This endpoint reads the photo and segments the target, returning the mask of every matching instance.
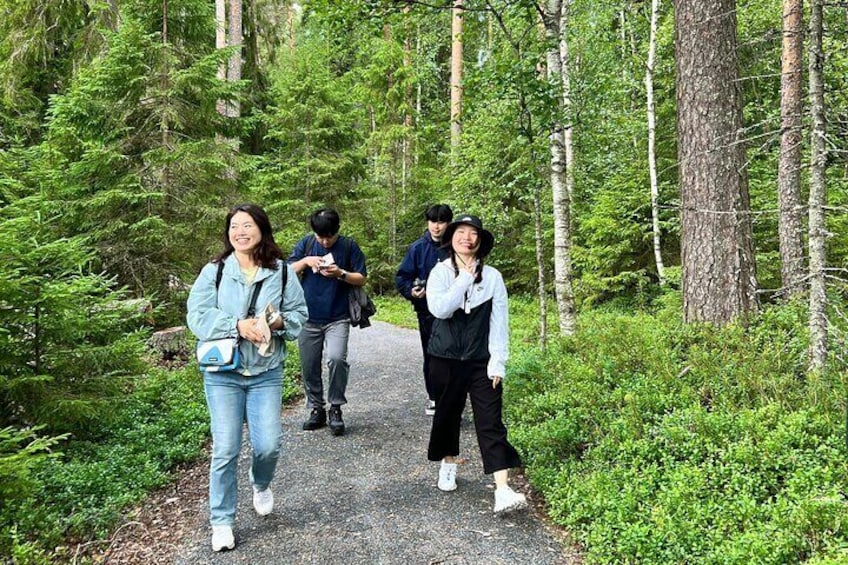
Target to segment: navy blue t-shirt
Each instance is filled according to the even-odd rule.
[[[313,272],[308,266],[301,273],[301,281],[309,313],[308,322],[323,325],[349,318],[348,297],[350,285],[340,279],[328,277]],[[367,276],[365,257],[358,245],[353,239],[341,235],[329,249],[323,247],[311,233],[301,239],[295,246],[287,261],[293,263],[307,256],[323,256],[331,252],[336,264],[342,269]]]

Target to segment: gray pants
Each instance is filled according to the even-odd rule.
[[[328,370],[328,384],[327,399],[332,406],[346,404],[345,392],[348,383],[349,369],[347,358],[350,321],[346,319],[325,325],[306,322],[298,339],[304,388],[308,407],[324,407],[324,390],[322,376],[322,356],[326,352]]]

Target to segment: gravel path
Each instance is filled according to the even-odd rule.
[[[466,414],[462,435],[462,451],[468,462],[459,468],[456,491],[447,494],[436,489],[438,464],[425,460],[430,418],[423,414],[425,395],[420,369],[420,345],[417,332],[377,322],[369,329],[352,328],[349,358],[351,369],[347,406],[343,409],[347,432],[343,437],[333,437],[327,428],[310,432],[300,430],[307,411],[301,403],[283,410],[284,450],[272,488],[275,495],[275,511],[269,516],[259,517],[253,512],[248,478],[249,450],[242,451],[239,468],[239,506],[235,531],[237,548],[217,554],[210,551],[207,500],[197,502],[197,523],[173,558],[175,563],[317,564],[321,563],[370,564],[418,563],[429,564],[567,564],[580,562],[552,529],[548,528],[534,510],[502,518],[492,516],[493,492],[491,478],[483,475],[473,427]]]

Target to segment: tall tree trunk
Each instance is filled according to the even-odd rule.
[[[755,267],[742,122],[742,101],[737,63],[736,14],[735,0],[717,0],[710,2],[695,0],[675,0],[675,32],[678,135],[682,213],[681,237],[683,272],[684,319],[689,322],[702,321],[724,324],[740,318],[744,319],[757,309]]]
[[[825,270],[826,260],[825,242],[826,234],[825,216],[826,194],[825,174],[826,158],[823,71],[824,56],[822,43],[823,23],[823,0],[811,0],[810,42],[809,49],[809,77],[810,107],[812,120],[810,193],[809,198],[809,240],[810,318],[809,322],[810,336],[810,371],[820,371],[824,369],[827,357],[827,335]]]
[[[452,153],[455,157],[460,142],[462,113],[462,82],[463,60],[463,40],[462,36],[463,20],[463,0],[455,0],[451,12],[452,16],[451,37],[451,62],[450,89],[451,99],[450,103],[451,143]]]
[[[405,212],[408,177],[411,166],[411,141],[413,121],[412,114],[413,102],[412,89],[412,81],[406,78],[403,115],[404,131],[401,150],[402,167],[401,184],[402,207]],[[409,77],[413,63],[412,59],[410,13],[411,9],[408,4],[403,9],[404,19],[403,63],[406,71],[405,76]]]
[[[647,106],[648,142],[648,159],[650,183],[653,241],[653,247],[656,266],[660,284],[665,285],[666,281],[663,260],[661,250],[661,236],[659,214],[659,192],[657,174],[655,141],[656,133],[654,90],[653,76],[655,63],[657,26],[659,7],[659,0],[651,0],[650,33],[645,79]]]
[[[569,55],[567,39],[568,22],[571,0],[549,0],[545,28],[550,43],[547,59],[549,79],[554,81],[560,93],[558,104],[560,121],[554,124],[551,139],[551,175],[554,223],[554,279],[558,314],[559,330],[562,335],[573,335],[576,323],[573,287],[573,275],[571,255],[571,202],[573,191],[573,153],[569,63]]]
[[[227,0],[216,0],[216,49],[225,49],[227,45]],[[226,81],[227,77],[227,67],[223,62],[218,66],[217,75],[218,80],[222,81]],[[227,115],[226,103],[222,100],[218,100],[216,106],[218,113],[223,116]]]
[[[229,16],[229,37],[228,46],[236,47],[235,51],[231,56],[228,64],[227,79],[230,82],[239,82],[242,78],[242,55],[241,48],[243,43],[242,10],[242,0],[229,0],[230,11]],[[231,101],[228,105],[228,117],[240,117],[240,103],[237,101]]]
[[[539,344],[543,351],[546,347],[547,341],[547,296],[544,253],[541,196],[538,184],[534,182],[533,199],[534,233],[537,270],[539,309]]]
[[[293,7],[290,2],[287,10],[288,40],[289,54],[293,56],[295,51],[295,11]]]
[[[779,243],[781,263],[782,286],[787,296],[797,295],[803,291],[804,271],[801,189],[802,139],[802,112],[803,108],[802,87],[803,33],[803,0],[783,0],[783,28],[781,94],[781,145],[778,175],[779,226]]]

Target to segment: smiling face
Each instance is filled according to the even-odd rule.
[[[244,254],[250,254],[260,243],[262,239],[261,232],[255,221],[249,213],[242,211],[238,211],[231,219],[229,227],[229,240],[235,251]]]
[[[430,234],[433,241],[441,241],[443,235],[448,224],[448,221],[436,221],[428,220],[428,230]]]
[[[451,242],[452,247],[456,253],[466,256],[471,256],[476,254],[480,247],[480,240],[477,228],[464,224],[460,224],[454,231]]]

